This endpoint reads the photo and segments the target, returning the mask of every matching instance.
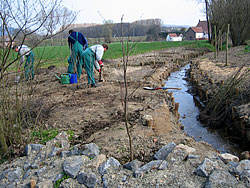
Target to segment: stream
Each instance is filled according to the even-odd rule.
[[[165,84],[168,87],[174,87],[181,88],[181,90],[169,90],[169,92],[173,92],[173,97],[175,98],[175,102],[179,102],[179,111],[180,117],[179,121],[181,122],[184,127],[184,131],[190,136],[194,138],[197,141],[204,141],[212,145],[214,148],[222,153],[230,153],[238,156],[241,151],[239,145],[230,141],[228,137],[222,132],[224,131],[210,129],[197,120],[199,113],[199,108],[196,104],[194,97],[189,91],[192,86],[186,81],[186,72],[190,67],[189,63],[183,67],[178,71],[171,73],[171,74],[166,81]]]

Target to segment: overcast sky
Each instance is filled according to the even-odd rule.
[[[76,23],[103,23],[103,20],[111,20],[115,23],[120,23],[122,15],[124,15],[123,22],[132,22],[137,20],[144,19],[160,18],[164,24],[181,25],[186,25],[193,26],[197,25],[199,20],[205,20],[204,8],[203,4],[198,4],[196,0],[122,0],[63,0],[63,5],[72,10],[81,11],[77,18]]]

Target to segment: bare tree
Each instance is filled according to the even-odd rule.
[[[161,21],[163,20],[157,19],[151,19],[149,20],[145,23],[149,23],[150,24],[148,30],[146,34],[147,34],[147,36],[146,40],[149,41],[157,41],[160,37],[161,26],[163,22]]]
[[[159,29],[161,28],[160,25],[156,25],[154,24],[150,26],[146,34],[147,35],[146,40],[149,41],[156,41],[160,38],[160,34],[159,36],[161,30]]]
[[[224,33],[228,32],[227,31],[227,25],[230,24],[230,35],[232,42],[233,46],[238,46],[244,44],[245,44],[246,40],[250,39],[250,32],[249,34],[250,26],[250,1],[248,0],[243,0],[239,2],[240,1],[234,0],[211,0],[209,7],[210,19],[212,27],[216,26],[218,32],[220,30]]]
[[[228,19],[228,24],[230,24],[230,32],[233,46],[236,46],[244,44],[246,40],[250,39],[250,10],[250,1],[248,0],[241,0],[241,2],[234,0],[228,0],[228,2],[226,5],[226,9],[227,15],[226,15],[229,20]]]
[[[128,91],[127,74],[128,57],[129,55],[129,45],[128,47],[129,37],[126,43],[125,44],[123,34],[124,33],[123,28],[123,17],[122,15],[121,22],[121,37],[122,53],[123,55],[122,59],[123,67],[124,75],[123,73],[124,83],[124,97],[122,101],[123,101],[124,105],[124,119],[127,133],[129,141],[130,155],[130,160],[132,161],[134,156],[133,151],[133,146],[131,134],[129,126],[128,117],[128,100],[129,96]],[[125,45],[126,44],[126,47]]]
[[[0,53],[0,94],[0,137],[0,155],[3,156],[10,153],[10,146],[17,137],[20,138],[21,136],[22,125],[20,120],[21,116],[19,109],[21,108],[20,99],[18,95],[18,87],[16,87],[16,92],[14,95],[9,86],[8,69],[18,68],[14,64],[19,60],[20,56],[14,56],[11,50],[11,46],[15,43],[20,45],[27,41],[32,39],[33,36],[38,36],[35,41],[32,42],[31,50],[37,46],[43,41],[52,37],[63,31],[58,29],[60,28],[62,23],[69,25],[76,19],[76,15],[73,11],[69,18],[68,15],[61,14],[61,0],[55,0],[1,0],[0,5],[0,21],[2,41],[0,46],[4,46]],[[67,21],[61,22],[62,19],[66,19]],[[8,46],[4,45],[8,40]],[[63,27],[65,29],[68,27]]]
[[[60,19],[59,20],[59,25],[61,25],[60,32],[61,30],[61,45],[63,45],[63,37],[64,39],[63,31],[65,31],[65,30],[69,25],[69,24],[73,22],[69,19],[73,19],[72,18],[74,19],[74,14],[76,14],[72,12],[72,11],[65,7],[63,7],[62,10],[62,15],[61,13],[62,18]]]
[[[21,44],[35,34],[39,34],[41,36],[39,40],[35,41],[35,42],[31,48],[32,49],[38,45],[43,41],[56,35],[60,32],[59,27],[63,26],[60,24],[67,24],[64,29],[68,26],[75,20],[76,16],[76,12],[71,12],[71,15],[67,14],[61,14],[62,7],[60,6],[61,0],[25,0],[21,1],[17,0],[2,0],[1,3],[1,7],[0,16],[2,28],[2,36],[9,39],[10,47],[15,42]],[[7,48],[1,56],[1,71],[0,78],[2,78],[5,72],[13,63],[17,61],[17,58],[11,61],[9,59],[10,52],[11,48]],[[17,32],[11,32],[11,28],[15,28]],[[64,19],[64,22],[60,21]]]
[[[210,25],[209,12],[208,13],[209,9],[208,11],[209,3],[209,1],[207,0],[205,0],[205,4],[206,14],[207,25],[208,31],[208,39],[210,44],[211,42],[211,36],[210,32],[211,28],[210,30]]]
[[[44,26],[48,33],[51,37],[50,40],[51,38],[51,46],[55,45],[54,44],[53,41],[53,33],[55,32],[57,24],[59,23],[59,18],[60,14],[59,16],[60,13],[56,10],[54,11],[52,11],[47,20],[44,24]]]
[[[104,41],[107,43],[111,43],[112,41],[112,35],[113,21],[111,20],[105,20],[104,23],[103,27],[105,28],[103,30],[104,34],[103,32],[104,37]]]
[[[103,20],[103,25],[104,23],[103,27],[102,31],[103,31],[104,42],[107,43],[111,43],[112,41],[112,35],[113,21],[111,20],[106,20],[98,10],[99,15],[101,16]]]
[[[210,44],[211,42],[211,28],[210,17],[211,13],[210,15],[210,10],[209,8],[212,0],[197,0],[198,3],[204,3],[205,5],[205,11],[207,23],[208,33],[208,38]]]

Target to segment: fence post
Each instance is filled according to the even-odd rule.
[[[227,30],[226,43],[226,67],[228,64],[228,42],[229,38],[228,40],[229,36],[229,30],[230,24],[228,24]]]
[[[214,45],[214,57],[216,60],[217,54],[217,37],[216,30],[216,26],[214,26],[214,42],[215,40]]]
[[[219,33],[220,37],[220,49],[222,52],[223,48],[223,42],[222,31],[220,29],[219,31],[220,35]]]

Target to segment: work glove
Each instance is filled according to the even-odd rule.
[[[98,69],[99,74],[101,71],[101,69]]]
[[[18,72],[20,72],[20,66],[18,69]]]
[[[104,65],[102,61],[100,59],[98,62],[101,68],[102,67],[104,66]]]

